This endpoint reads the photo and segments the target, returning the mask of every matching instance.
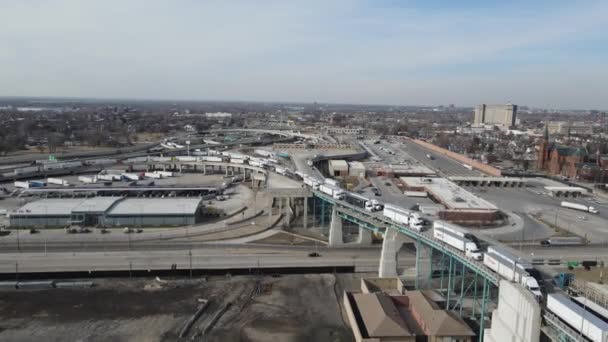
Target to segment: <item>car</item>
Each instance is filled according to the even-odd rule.
[[[385,186],[390,186],[393,185],[389,182],[385,182]]]
[[[310,252],[308,255],[308,257],[322,257],[320,256],[322,255],[317,252]]]
[[[39,230],[34,228],[31,228],[29,231],[30,234],[35,234],[39,233]]]

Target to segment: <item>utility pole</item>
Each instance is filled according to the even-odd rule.
[[[189,258],[190,274],[190,278],[194,277],[193,276],[192,258],[192,254],[191,247],[188,251]]]

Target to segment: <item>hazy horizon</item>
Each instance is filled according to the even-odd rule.
[[[477,1],[452,2],[446,1],[310,1],[303,3],[272,1],[249,2],[245,1],[96,1],[56,0],[45,2],[8,0],[0,3],[2,50],[0,54],[0,96],[151,100],[156,101],[197,101],[359,104],[397,106],[433,106],[454,104],[461,107],[471,107],[480,103],[512,103],[533,107],[563,109],[608,109],[608,72],[605,63],[608,53],[608,3],[600,1],[552,1],[496,3]]]

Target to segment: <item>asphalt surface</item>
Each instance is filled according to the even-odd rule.
[[[31,272],[62,272],[118,270],[146,270],[169,269],[174,263],[178,269],[227,269],[268,268],[323,267],[330,267],[353,266],[359,270],[376,271],[378,267],[380,251],[378,248],[351,248],[329,249],[313,247],[305,248],[293,248],[257,247],[249,248],[222,246],[218,248],[204,246],[196,249],[145,251],[71,252],[37,253],[6,253],[0,254],[0,273]],[[411,253],[401,252],[399,258],[399,264],[414,267],[414,257]],[[315,251],[319,253],[320,257],[310,257],[309,253]]]
[[[413,157],[420,161],[424,161],[424,164],[446,176],[481,176],[483,175],[480,171],[466,169],[462,164],[443,155],[439,154],[420,146],[413,142],[408,140],[404,140],[400,147],[406,150]],[[434,156],[433,160],[427,158],[427,154]]]

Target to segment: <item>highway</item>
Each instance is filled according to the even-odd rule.
[[[424,161],[424,164],[446,176],[481,176],[484,174],[475,170],[470,170],[466,168],[460,163],[447,157],[424,148],[409,140],[404,140],[400,148],[405,149],[411,156],[420,161]],[[434,161],[426,157],[427,154],[434,156]]]
[[[261,268],[335,267],[349,267],[354,266],[357,270],[373,272],[378,269],[380,249],[376,248],[352,248],[330,249],[311,247],[307,248],[263,247],[243,248],[234,246],[208,247],[199,245],[199,248],[175,250],[150,251],[72,252],[38,253],[6,253],[0,254],[0,273],[9,274],[14,274],[17,268],[20,273],[27,272],[80,272],[142,270],[165,270],[170,269],[172,264],[176,265],[178,269],[189,269],[192,262],[192,269],[238,269]],[[399,259],[399,264],[414,267],[414,256],[409,253],[402,252]],[[311,251],[316,251],[322,256],[316,257],[308,256]]]

